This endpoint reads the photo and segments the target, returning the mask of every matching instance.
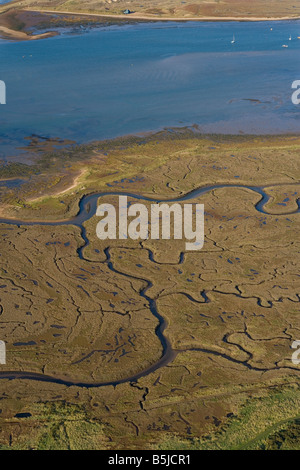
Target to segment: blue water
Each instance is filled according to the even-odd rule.
[[[300,21],[251,23],[243,22],[205,23],[201,22],[140,24],[97,28],[84,33],[66,33],[46,40],[21,42],[0,41],[0,79],[7,83],[7,104],[0,106],[0,159],[18,153],[16,148],[25,144],[24,138],[33,134],[71,139],[77,142],[83,142],[175,126],[180,127],[195,124],[204,132],[241,133],[275,133],[298,132],[300,128],[300,107],[291,103],[291,83],[300,77]],[[230,44],[234,33],[237,43]],[[289,49],[281,48],[283,44],[289,44]],[[292,41],[287,40],[291,33]]]

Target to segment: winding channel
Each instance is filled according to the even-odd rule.
[[[235,188],[246,189],[256,193],[261,197],[255,205],[255,209],[260,213],[277,217],[295,214],[300,212],[300,198],[297,198],[297,209],[293,211],[284,213],[276,214],[269,213],[265,208],[271,197],[265,192],[265,188],[283,186],[283,184],[274,184],[262,187],[234,184],[217,184],[208,186],[197,188],[184,195],[169,199],[160,199],[143,196],[127,192],[101,192],[85,195],[81,199],[79,203],[79,210],[76,216],[67,220],[59,221],[26,221],[15,219],[10,219],[0,218],[0,224],[5,224],[18,226],[57,226],[74,225],[79,227],[84,244],[76,250],[80,259],[87,261],[84,257],[83,251],[88,246],[89,242],[84,225],[83,224],[94,216],[96,212],[99,198],[107,196],[125,196],[143,201],[148,201],[153,203],[172,202],[183,202],[200,196],[217,189],[230,188]],[[7,379],[12,380],[17,379],[30,380],[53,383],[68,386],[73,386],[89,388],[94,388],[108,386],[116,386],[123,383],[136,383],[138,379],[148,375],[162,367],[170,364],[180,351],[173,351],[170,343],[164,334],[166,323],[164,319],[158,311],[156,300],[151,298],[147,295],[147,291],[153,286],[152,282],[146,279],[118,271],[113,265],[110,254],[110,249],[106,248],[104,251],[106,258],[105,262],[111,271],[120,275],[144,282],[147,285],[141,289],[139,293],[142,298],[145,299],[153,316],[158,320],[158,325],[156,328],[156,334],[161,343],[163,351],[161,358],[155,363],[149,367],[133,375],[115,381],[97,382],[88,383],[61,379],[43,374],[24,371],[6,371],[0,372],[0,379]],[[240,362],[246,366],[254,370],[263,370],[252,367],[246,362]],[[150,261],[154,262],[153,253],[148,249]],[[204,293],[201,293],[205,303],[210,301]],[[178,265],[184,261],[184,254],[181,253]],[[203,351],[217,354],[213,351],[207,351]],[[292,183],[292,185],[297,185],[297,183]],[[226,356],[229,360],[232,358]]]

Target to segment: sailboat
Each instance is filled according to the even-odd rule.
[[[233,40],[232,38],[231,44],[234,44],[236,42],[235,39],[235,35],[233,35]]]
[[[291,35],[290,34],[289,41],[293,40],[292,39]]]

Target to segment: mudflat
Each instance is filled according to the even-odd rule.
[[[291,346],[299,331],[298,233],[299,229],[299,136],[268,137],[199,135],[188,129],[171,130],[140,137],[128,137],[46,152],[30,166],[11,163],[2,170],[1,179],[26,177],[16,187],[0,186],[3,205],[0,228],[1,244],[0,301],[1,313],[1,339],[7,343],[7,364],[0,367],[1,393],[0,440],[2,448],[138,449],[143,448],[183,449],[248,448],[294,448],[299,434],[299,367],[291,362]],[[172,201],[188,197],[187,201],[205,204],[205,245],[200,252],[186,252],[182,241],[163,241],[99,240],[96,235],[95,207],[101,202],[116,203],[117,194],[127,194],[130,201]]]

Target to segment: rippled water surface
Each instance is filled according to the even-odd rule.
[[[48,137],[66,138],[81,142],[158,129],[164,127],[197,124],[203,132],[240,133],[282,133],[299,131],[300,107],[291,103],[291,83],[300,77],[300,21],[281,22],[215,22],[160,23],[102,27],[83,32],[65,32],[60,36],[38,41],[0,41],[0,79],[7,83],[7,105],[0,105],[0,158],[9,159],[11,155],[18,153],[17,148],[26,144],[24,138],[33,134]],[[230,44],[234,33],[237,43]],[[290,47],[282,48],[283,43]]]

